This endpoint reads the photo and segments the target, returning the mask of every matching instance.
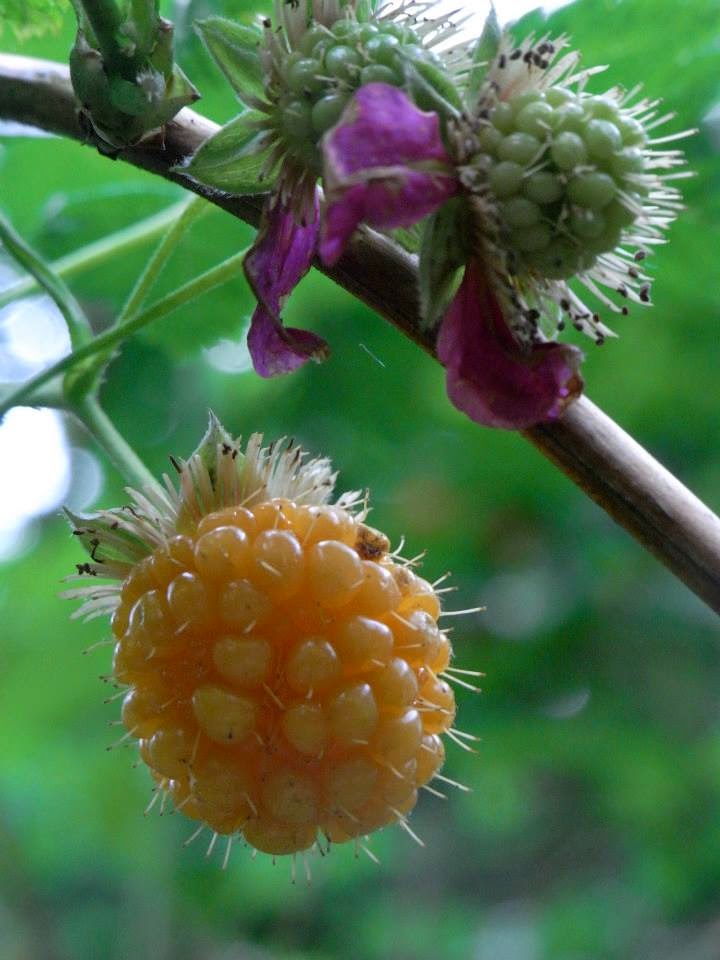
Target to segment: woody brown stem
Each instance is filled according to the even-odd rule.
[[[524,431],[523,435],[712,608],[720,613],[720,519],[630,436],[588,399],[582,397],[556,422]],[[318,268],[394,325],[432,356],[435,343],[419,327],[415,259],[387,239],[367,229],[359,231],[341,261],[331,269],[316,263]],[[77,120],[67,69],[63,65],[0,54],[0,116],[79,140],[85,139]],[[235,197],[207,189],[171,169],[192,154],[204,140],[218,130],[217,125],[186,108],[165,129],[165,133],[119,153],[118,158],[178,183],[253,226],[258,225],[265,197]]]

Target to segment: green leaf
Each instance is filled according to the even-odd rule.
[[[468,80],[468,92],[473,99],[478,93],[487,73],[490,64],[498,53],[502,36],[502,32],[494,6],[491,6],[490,12],[485,22],[482,33],[473,52],[472,60],[473,64]]]
[[[263,115],[254,111],[247,111],[228,123],[216,134],[202,144],[187,166],[177,169],[202,183],[233,193],[242,194],[267,192],[272,186],[274,177],[270,175],[260,180],[261,169],[266,162],[270,148],[264,144],[265,132],[257,129],[257,122]]]
[[[254,106],[258,100],[264,99],[263,74],[258,52],[261,37],[257,31],[221,17],[211,17],[196,22],[196,28],[208,51],[230,83],[239,99],[248,106]]]
[[[463,198],[455,198],[447,203],[425,223],[420,249],[419,270],[420,297],[422,322],[425,329],[435,329],[445,313],[459,286],[463,269],[468,257],[468,212]]]
[[[16,35],[21,38],[51,32],[57,32],[61,25],[65,5],[57,0],[0,0],[0,35],[6,25],[12,27]]]

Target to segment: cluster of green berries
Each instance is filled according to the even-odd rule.
[[[405,86],[410,68],[420,74],[425,85],[447,99],[458,99],[454,88],[442,72],[441,62],[435,54],[422,46],[420,39],[410,27],[394,24],[360,23],[352,19],[340,19],[330,29],[320,25],[312,26],[300,40],[298,48],[286,57],[281,67],[282,88],[274,99],[277,103],[277,122],[284,141],[298,159],[313,168],[319,165],[317,146],[324,133],[336,124],[353,94],[362,86],[378,82],[400,87]]]
[[[481,163],[486,167],[488,188],[499,204],[502,240],[515,258],[514,273],[530,269],[549,279],[565,279],[594,267],[598,255],[615,249],[624,229],[634,221],[647,189],[644,180],[646,134],[640,122],[626,113],[612,97],[577,93],[558,86],[544,91],[527,91],[507,101],[501,101],[490,111],[479,134]]]

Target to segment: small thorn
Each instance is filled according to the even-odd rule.
[[[436,773],[433,778],[456,788],[462,792],[471,793],[472,789],[457,781],[451,779],[439,773]]]
[[[389,809],[398,817],[398,825],[421,847],[425,847],[425,843],[410,827],[406,820],[401,813],[391,806]]]
[[[205,828],[205,824],[201,823],[197,829],[183,842],[182,846],[187,847],[200,835]]]
[[[233,839],[233,835],[228,835],[226,847],[221,869],[224,871],[227,869],[229,861],[232,845]]]
[[[460,616],[483,612],[487,609],[484,605],[472,608],[468,608],[463,610],[447,611],[442,610],[438,618],[453,616]]]
[[[213,831],[207,850],[205,854],[205,858],[207,859],[211,856],[217,841],[219,835],[217,831]]]

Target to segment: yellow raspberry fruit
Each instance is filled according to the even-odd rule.
[[[114,639],[113,678],[127,687],[120,716],[162,793],[170,796],[176,809],[219,834],[240,836],[255,849],[275,855],[307,850],[319,842],[341,843],[405,819],[417,802],[418,790],[437,774],[445,759],[441,735],[451,727],[456,710],[452,691],[442,675],[451,661],[450,642],[437,623],[441,605],[433,587],[390,553],[388,539],[365,525],[358,496],[346,495],[334,506],[325,502],[333,480],[327,460],[303,463],[298,448],[264,449],[255,435],[243,455],[215,421],[197,453],[181,467],[181,491],[174,497],[167,490],[135,494],[130,510],[108,511],[88,520],[72,518],[77,535],[91,549],[92,563],[79,565],[81,575],[118,576],[119,584],[70,592],[85,599],[84,613],[111,612]]]

